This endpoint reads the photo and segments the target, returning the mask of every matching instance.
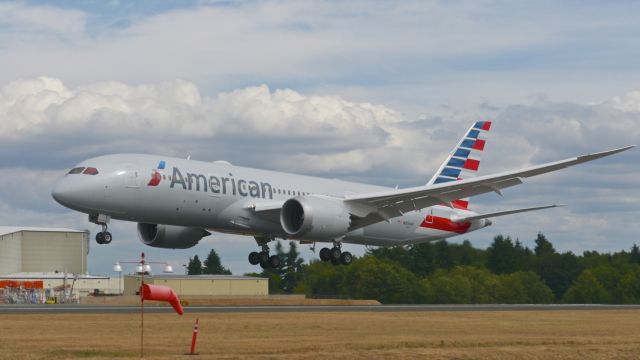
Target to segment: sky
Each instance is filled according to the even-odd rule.
[[[49,195],[54,184],[71,166],[89,157],[118,152],[139,152],[209,161],[226,160],[233,164],[390,186],[410,187],[426,183],[467,128],[476,120],[494,121],[479,172],[489,174],[640,142],[640,3],[628,1],[258,1],[95,1],[0,1],[0,225],[53,226],[99,231],[85,216],[56,204]],[[471,207],[479,212],[551,204],[568,204],[562,208],[498,218],[491,227],[449,240],[456,243],[468,239],[477,247],[486,248],[496,234],[506,234],[532,248],[537,232],[543,232],[559,251],[620,251],[640,242],[640,167],[640,151],[636,148],[619,155],[528,180],[523,185],[505,190],[503,198],[490,193],[472,199]],[[89,271],[109,275],[113,262],[135,260],[143,250],[151,260],[170,262],[178,271],[196,253],[203,259],[213,247],[235,275],[257,270],[245,258],[257,248],[253,238],[215,234],[204,239],[196,247],[180,251],[148,248],[140,243],[133,223],[115,221],[109,226],[115,240],[107,246],[90,245]],[[299,249],[306,260],[317,256],[305,245]],[[344,245],[356,255],[364,253],[364,247]]]

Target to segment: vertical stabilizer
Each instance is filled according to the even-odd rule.
[[[483,152],[491,125],[491,121],[477,121],[465,134],[453,149],[435,174],[427,184],[428,185],[436,184],[472,178],[477,176]],[[463,208],[467,208],[468,204],[468,199],[463,199],[453,202],[454,206]]]

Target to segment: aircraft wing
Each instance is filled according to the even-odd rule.
[[[244,207],[251,210],[260,216],[274,222],[279,222],[280,215],[280,211],[285,201],[281,200],[282,201],[263,201],[253,202]]]
[[[566,206],[567,205],[546,205],[548,206],[543,206],[524,208],[497,212],[480,214],[469,216],[454,216],[451,220],[454,222],[463,222],[489,218],[502,216],[525,212],[547,209]]]
[[[399,216],[406,212],[417,210],[443,203],[452,207],[451,201],[490,192],[495,192],[502,196],[501,189],[521,184],[525,178],[548,173],[615,154],[629,149],[635,146],[625,147],[576,157],[526,168],[468,179],[425,186],[371,193],[352,195],[346,195],[344,201],[350,212],[354,217],[351,229],[358,228]]]

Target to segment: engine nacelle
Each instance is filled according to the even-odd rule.
[[[281,209],[280,218],[281,225],[285,232],[292,238],[296,238],[312,240],[333,240],[347,233],[351,222],[350,216],[348,212],[341,202],[336,200],[313,197],[296,197],[288,200],[284,203]]]
[[[138,223],[138,230],[141,241],[146,245],[159,248],[184,249],[195,246],[203,237],[210,235],[209,231],[199,228],[156,224]]]

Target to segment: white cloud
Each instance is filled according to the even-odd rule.
[[[619,110],[625,112],[640,112],[640,91],[632,91],[627,93],[622,96],[616,96],[611,99],[604,104],[609,106]]]
[[[361,137],[357,144],[375,144],[386,136],[381,127],[403,120],[399,113],[383,106],[345,101],[339,97],[319,96],[305,96],[289,89],[272,91],[265,85],[245,88],[213,97],[202,97],[195,84],[180,80],[169,82],[131,86],[116,82],[106,82],[86,85],[73,89],[67,88],[60,80],[46,77],[41,77],[33,80],[15,81],[5,86],[0,94],[0,116],[4,119],[0,126],[0,138],[11,141],[36,136],[77,133],[96,128],[103,134],[138,136],[153,134],[164,136],[171,135],[199,139],[241,134],[247,137],[289,138],[298,141],[309,139],[334,139],[343,140]]]
[[[0,4],[0,26],[11,29],[12,35],[20,34],[21,40],[34,35],[44,38],[58,37],[59,40],[67,41],[74,40],[78,37],[84,34],[85,29],[86,15],[82,11],[62,9],[48,6],[29,6],[24,3],[18,2],[4,2]],[[15,41],[20,39],[5,37],[0,35],[0,41]]]

